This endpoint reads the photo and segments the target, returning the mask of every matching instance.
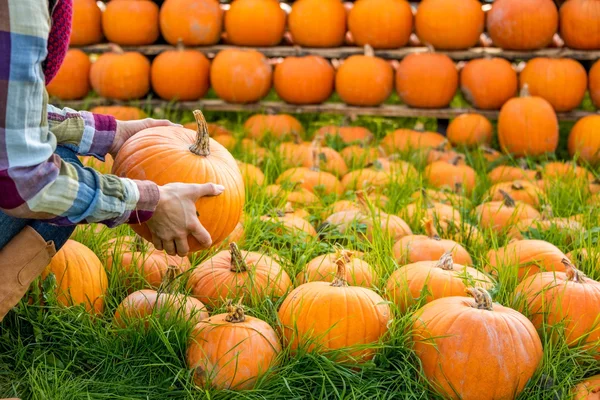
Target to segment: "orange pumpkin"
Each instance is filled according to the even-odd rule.
[[[597,396],[600,391],[600,374],[599,374],[586,379],[575,387],[572,389],[573,400],[597,400]]]
[[[262,171],[257,167],[251,164],[245,163],[238,161],[238,166],[242,175],[245,188],[255,188],[255,186],[262,186],[266,179]]]
[[[568,146],[569,154],[573,157],[577,157],[592,165],[597,165],[600,161],[600,137],[597,133],[600,126],[600,116],[592,115],[581,119],[573,126],[568,139]]]
[[[596,108],[600,109],[600,61],[596,61],[592,67],[589,72],[589,90],[592,101]]]
[[[437,148],[446,143],[447,145],[446,139],[440,134],[436,132],[422,131],[406,129],[399,129],[386,135],[381,142],[381,145],[388,154],[410,152],[414,150]]]
[[[418,6],[415,18],[416,33],[420,41],[437,49],[450,50],[458,50],[472,48],[479,42],[480,36],[483,32],[485,15],[478,0],[424,0]]]
[[[343,188],[340,182],[334,174],[318,170],[319,161],[318,160],[313,164],[318,167],[309,168],[303,167],[299,167],[286,170],[277,178],[276,183],[281,184],[286,182],[290,184],[297,184],[300,186],[313,193],[317,192],[321,192],[324,194],[330,194],[334,193],[340,195],[342,194]]]
[[[358,0],[348,13],[348,28],[355,42],[359,46],[369,45],[376,49],[394,49],[406,46],[409,40],[413,25],[413,15],[409,2],[402,0]]]
[[[123,176],[133,179],[147,179],[162,185],[172,182],[195,183],[211,182],[225,186],[225,190],[221,195],[213,197],[201,197],[195,204],[202,224],[211,235],[212,241],[215,245],[222,241],[233,231],[241,216],[245,193],[242,176],[235,160],[223,146],[209,138],[206,122],[200,111],[195,111],[194,115],[198,124],[198,133],[184,128],[172,127],[159,127],[144,130],[128,140],[120,150],[115,160],[113,171],[116,175]],[[150,240],[151,234],[146,224],[135,224],[131,227],[145,239]],[[193,237],[187,237],[192,252],[202,248],[201,244]],[[152,157],[160,153],[160,157]]]
[[[301,162],[301,166],[309,168],[315,165],[322,171],[329,172],[338,177],[344,176],[348,171],[347,165],[341,155],[333,149],[328,147],[323,147],[319,145],[315,145],[314,147],[302,154],[296,154],[296,157],[299,157]]]
[[[309,242],[318,235],[315,229],[307,220],[304,213],[300,214],[293,211],[289,213],[277,209],[276,212],[271,215],[261,216],[260,220],[274,228],[275,234],[280,235],[287,234],[293,236],[295,240],[304,240],[305,242]]]
[[[516,180],[511,182],[501,182],[493,185],[488,192],[488,197],[493,201],[501,201],[505,198],[501,190],[510,195],[511,198],[516,201],[520,201],[528,204],[534,207],[539,207],[542,194],[540,190],[534,183],[520,180]]]
[[[163,36],[168,43],[175,45],[180,41],[187,46],[207,46],[217,44],[221,37],[223,22],[223,12],[219,4],[218,0],[165,0],[160,10],[160,29]]]
[[[83,305],[88,312],[99,314],[103,312],[105,303],[104,299],[108,285],[108,280],[105,270],[97,256],[89,248],[78,242],[69,239],[65,244],[56,254],[41,275],[42,280],[47,279],[49,275],[53,274],[56,281],[55,293],[57,302],[63,306]]]
[[[475,107],[479,109],[490,110],[495,110],[499,109],[510,99],[516,96],[518,87],[518,81],[517,74],[509,61],[501,58],[486,58],[469,61],[461,70],[460,75],[460,80],[461,90],[467,100]]]
[[[166,51],[160,54],[154,59],[151,69],[151,79],[153,90],[163,99],[171,101],[188,101],[197,100],[205,96],[208,91],[210,84],[209,80],[210,62],[203,53],[195,50],[186,50],[182,45],[178,49]]]
[[[389,173],[369,168],[365,168],[352,171],[344,175],[341,181],[344,191],[355,190],[360,190],[372,187],[373,188],[378,188],[387,186],[392,181],[392,177]]]
[[[293,205],[309,206],[317,204],[319,200],[312,192],[298,185],[296,185],[288,190],[277,184],[273,185],[270,185],[265,188],[265,192],[267,195],[275,198],[282,202],[289,202]]]
[[[298,285],[314,281],[333,282],[336,276],[337,270],[337,260],[340,259],[345,263],[345,279],[351,286],[374,287],[377,277],[376,273],[368,263],[359,258],[360,254],[352,251],[342,249],[335,253],[331,253],[318,256],[307,263],[301,272],[297,275],[296,279]]]
[[[447,137],[451,144],[455,146],[462,146],[471,148],[483,145],[490,145],[492,140],[492,133],[493,129],[489,120],[481,114],[462,114],[451,121],[447,129]]]
[[[46,87],[49,95],[62,100],[76,100],[81,99],[87,96],[91,88],[89,83],[90,75],[91,63],[87,54],[77,49],[70,49],[67,53],[63,62],[60,67],[59,71],[50,83]]]
[[[411,198],[418,201],[425,202],[430,201],[458,207],[471,208],[470,200],[465,197],[450,190],[427,189],[422,188],[414,192],[411,196]]]
[[[540,272],[551,271],[558,271],[565,272],[565,267],[562,261],[566,256],[554,245],[545,241],[539,240],[517,240],[511,242],[507,245],[496,250],[490,250],[487,255],[489,264],[485,266],[485,270],[490,273],[497,275],[506,271],[507,274],[512,275],[512,269],[518,270],[518,277],[520,280],[526,277],[531,276]]]
[[[379,151],[374,148],[366,148],[362,146],[358,145],[350,145],[342,150],[340,153],[341,156],[344,160],[347,166],[353,167],[362,166],[372,163],[377,159],[379,155]]]
[[[544,164],[541,170],[541,173],[544,179],[556,179],[560,180],[566,178],[572,181],[576,180],[591,181],[594,179],[594,175],[584,167],[577,166],[577,164],[573,162],[549,162]]]
[[[424,175],[431,185],[440,189],[446,187],[452,190],[458,185],[468,194],[473,190],[476,184],[476,173],[469,165],[455,165],[457,163],[441,161],[436,161],[425,167]]]
[[[510,195],[501,189],[497,189],[504,198],[500,201],[491,201],[480,204],[476,209],[475,212],[479,220],[480,227],[484,229],[490,229],[497,233],[502,233],[520,220],[538,218],[541,216],[537,210],[528,204],[520,201],[516,203]]]
[[[105,161],[103,162],[96,158],[92,156],[79,156],[79,158],[85,167],[90,167],[96,170],[102,174],[110,174],[111,172],[114,160],[110,154],[105,154]]]
[[[503,165],[499,165],[501,166],[496,167],[488,173],[488,178],[492,183],[509,182],[516,180],[524,180],[530,182],[536,179],[539,172],[535,170],[531,170],[520,167],[516,167]]]
[[[346,31],[346,11],[341,0],[298,0],[293,3],[291,11],[288,18],[288,28],[293,39],[294,44],[305,47],[340,47],[344,42]]]
[[[529,92],[532,96],[538,96],[548,101],[554,108],[558,112],[565,112],[570,111],[578,107],[581,103],[584,97],[587,86],[587,75],[583,66],[576,60],[565,58],[534,58],[528,62],[526,66],[520,74],[520,88],[528,84]]]
[[[324,220],[324,227],[330,226],[334,228],[342,234],[349,233],[357,234],[372,243],[373,238],[373,232],[377,223],[384,237],[391,239],[395,242],[399,240],[403,237],[413,233],[407,223],[401,218],[397,216],[385,213],[375,208],[372,213],[370,207],[363,204],[357,209],[352,209],[345,211],[336,212]],[[354,232],[357,225],[365,228],[359,232]]]
[[[102,40],[102,13],[95,0],[73,0],[73,4],[72,27],[70,37],[70,46],[85,46],[100,43]]]
[[[145,96],[150,91],[150,63],[146,57],[139,53],[135,52],[123,52],[118,46],[113,52],[105,53],[99,56],[97,60],[92,64],[90,72],[90,79],[93,89],[102,97],[120,100],[129,100],[138,99]]]
[[[459,78],[458,72],[452,60],[447,55],[432,53],[415,53],[407,56],[400,62],[396,70],[396,89],[402,101],[409,106],[419,108],[443,108],[447,107],[457,91]]]
[[[262,139],[268,136],[281,140],[291,137],[295,137],[303,133],[304,129],[299,121],[291,115],[285,114],[270,115],[264,114],[257,114],[250,117],[244,124],[244,129],[249,137],[257,140]]]
[[[594,0],[570,0],[562,4],[560,11],[560,34],[567,47],[574,49],[587,50],[596,50],[600,49],[600,27],[598,23],[600,19],[600,4]]]
[[[224,100],[231,103],[252,103],[260,100],[267,95],[271,87],[272,75],[272,68],[263,54],[253,50],[227,49],[218,53],[211,64],[210,75],[211,85],[219,97]]]
[[[281,42],[285,30],[286,20],[286,13],[280,6],[278,0],[234,0],[225,16],[225,31],[227,35],[227,41],[233,45],[244,46],[275,46]]]
[[[103,31],[108,41],[117,44],[127,46],[136,46],[153,44],[159,38],[159,7],[152,1],[110,1],[102,14],[102,25]]]
[[[541,219],[536,218],[530,219],[525,219],[518,222],[510,229],[507,235],[509,239],[516,239],[521,240],[525,238],[524,233],[533,229],[538,232],[542,232],[550,230],[558,230],[565,238],[569,243],[574,241],[579,233],[584,230],[582,224],[573,218],[565,218],[553,217],[551,208],[547,205],[542,211]]]
[[[424,218],[429,218],[438,221],[442,220],[461,221],[460,211],[450,205],[437,202],[433,202],[426,199],[420,199],[415,202],[408,205],[400,212],[400,215],[406,218],[412,225],[413,221],[417,223]]]
[[[147,114],[142,110],[136,107],[128,106],[99,106],[91,109],[90,112],[97,114],[110,115],[114,117],[115,119],[123,121],[138,120],[146,118]]]
[[[339,126],[330,125],[319,128],[315,133],[314,138],[321,137],[325,139],[329,136],[339,137],[345,144],[351,144],[357,142],[361,144],[370,143],[374,138],[373,133],[367,128],[359,126]]]
[[[495,46],[508,50],[535,50],[544,48],[551,44],[558,27],[558,10],[552,0],[531,0],[527,1],[517,0],[496,0],[487,15],[487,30]]]
[[[324,57],[310,55],[302,57],[288,57],[275,67],[274,78],[274,88],[278,96],[287,103],[296,104],[319,104],[327,100],[333,92],[335,76],[335,72],[332,66]]]

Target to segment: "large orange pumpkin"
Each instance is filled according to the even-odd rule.
[[[159,38],[159,7],[152,1],[113,1],[108,2],[105,10],[102,14],[102,25],[103,31],[108,41],[117,44],[131,46],[148,45],[153,43]]]
[[[482,115],[478,114],[462,114],[451,121],[447,129],[447,137],[451,144],[455,146],[462,146],[471,148],[483,145],[490,145],[492,140],[493,130],[492,125],[488,119]]]
[[[287,103],[296,104],[319,104],[327,100],[331,95],[333,91],[335,78],[335,72],[331,64],[325,58],[318,56],[306,56],[304,57],[288,57],[275,67],[274,78],[274,87],[279,97]]]
[[[589,90],[592,101],[596,108],[600,109],[600,61],[597,61],[592,67],[589,72]]]
[[[565,112],[570,111],[578,107],[581,103],[584,97],[587,86],[587,75],[585,69],[578,61],[567,58],[534,58],[528,62],[526,66],[520,74],[520,88],[528,84],[529,92],[532,96],[538,96],[548,101],[554,108],[558,112]]]
[[[403,47],[407,45],[412,31],[413,23],[413,14],[409,3],[404,0],[360,0],[355,2],[348,15],[348,28],[355,42],[359,46],[369,45],[376,49],[393,49]]]
[[[217,44],[221,37],[223,21],[223,13],[218,0],[165,0],[160,11],[160,29],[165,40],[170,44],[175,45],[180,41],[187,46],[205,46]]]
[[[581,119],[573,126],[568,139],[568,147],[569,153],[572,157],[576,156],[593,165],[600,163],[600,135],[598,135],[600,127],[600,116],[596,115],[591,115]]]
[[[558,28],[558,10],[552,0],[496,0],[487,15],[487,30],[495,46],[508,50],[533,50],[545,48],[552,43],[553,37]]]
[[[437,49],[450,50],[458,50],[471,48],[477,44],[484,29],[485,16],[479,1],[475,0],[423,0],[418,6],[415,18],[415,29],[420,41]]]
[[[151,69],[149,60],[141,54],[136,52],[124,52],[119,48],[115,48],[113,52],[105,53],[99,56],[97,60],[91,65],[90,78],[92,87],[102,97],[121,100],[129,100],[138,99],[146,95],[150,89],[150,73]]]
[[[182,45],[178,49],[166,51],[160,54],[154,59],[151,69],[151,80],[153,89],[161,98],[171,101],[186,101],[197,100],[203,97],[208,91],[210,84],[209,74],[210,68],[210,63],[204,54],[199,51],[185,49]]]
[[[224,100],[231,103],[252,103],[258,101],[268,94],[271,87],[272,75],[272,68],[269,64],[267,59],[259,52],[252,50],[229,49],[219,52],[212,62],[210,73],[211,85],[219,97]]]
[[[55,292],[58,303],[67,306],[82,304],[87,311],[94,313],[103,313],[105,302],[104,298],[108,285],[108,279],[102,264],[96,255],[88,248],[79,242],[68,240],[65,244],[56,254],[41,275],[43,281],[52,273],[56,280]]]
[[[561,271],[565,271],[565,267],[561,261],[566,258],[565,254],[552,244],[541,240],[517,240],[511,242],[507,245],[496,250],[490,250],[486,256],[490,264],[485,266],[486,271],[496,275],[500,274],[506,271],[509,276],[513,276],[512,271],[517,269],[519,279],[533,275],[539,272]]]
[[[460,79],[461,91],[469,102],[475,107],[479,109],[494,110],[500,109],[506,102],[517,94],[518,82],[517,74],[509,61],[501,58],[485,58],[469,61],[460,72]]]
[[[224,24],[228,42],[234,45],[243,46],[275,46],[281,42],[285,30],[286,20],[286,13],[280,6],[278,0],[234,0],[225,16]]]
[[[102,13],[95,0],[73,0],[73,6],[72,27],[70,37],[70,45],[75,46],[83,46],[95,44],[102,41],[102,24],[101,26]]]
[[[81,99],[87,96],[91,88],[89,80],[90,76],[91,63],[87,54],[77,49],[70,49],[67,53],[63,62],[58,72],[52,81],[46,87],[49,95],[64,100],[74,100]]]
[[[293,116],[286,114],[278,114],[274,115],[264,114],[256,114],[247,119],[244,125],[244,129],[250,138],[259,140],[269,136],[280,140],[298,137],[304,130],[301,123]]]
[[[573,388],[572,392],[573,396],[573,400],[597,400],[600,392],[600,374],[599,374],[586,379]]]
[[[428,165],[424,172],[424,176],[434,187],[441,188],[446,188],[453,190],[458,186],[468,194],[470,194],[475,187],[476,183],[476,173],[474,169],[467,165],[457,165],[458,157],[452,162],[440,161],[436,161]]]
[[[457,91],[459,76],[455,64],[447,55],[432,53],[416,53],[409,55],[401,61],[396,70],[396,89],[402,101],[411,107],[424,108],[442,108],[447,107]]]
[[[600,49],[600,24],[597,22],[600,21],[600,3],[595,0],[570,0],[565,2],[560,9],[560,34],[567,47],[574,49],[587,50],[596,50]]]
[[[512,199],[516,201],[521,201],[535,207],[539,207],[541,198],[543,197],[543,193],[537,186],[537,185],[531,182],[522,180],[515,180],[511,182],[500,182],[493,185],[488,191],[488,197],[493,201],[499,201],[504,200],[504,195],[502,192],[509,194]]]
[[[425,376],[433,388],[442,396],[449,399],[476,400],[482,399],[482,393],[488,399],[509,399],[516,398],[537,370],[543,358],[542,344],[534,326],[525,316],[510,308],[492,302],[491,296],[482,288],[469,288],[468,293],[475,298],[471,299],[460,296],[439,298],[424,306],[412,316],[412,335],[414,342],[414,349],[421,362]],[[475,372],[473,365],[479,366]]]
[[[210,182],[225,186],[224,192],[220,196],[199,198],[196,205],[200,221],[210,234],[214,245],[220,243],[233,231],[241,216],[245,193],[242,176],[235,160],[223,146],[209,138],[206,122],[200,111],[195,111],[194,115],[198,124],[198,131],[175,127],[162,127],[147,129],[135,135],[122,146],[115,160],[113,171],[116,175],[123,176],[133,179],[142,179],[151,180],[161,185],[173,182],[194,183],[203,183]],[[151,234],[146,224],[135,224],[131,227],[145,239],[150,240]],[[195,238],[187,237],[191,251],[201,250],[201,246]]]
[[[341,46],[344,42],[346,31],[346,11],[341,0],[299,0],[294,2],[288,20],[288,28],[291,34],[294,44],[306,47],[336,47]]]
[[[318,256],[307,263],[303,270],[297,275],[296,280],[298,284],[302,284],[315,281],[334,282],[337,272],[337,260],[341,258],[345,265],[346,281],[353,286],[374,287],[377,277],[376,273],[371,266],[360,258],[360,253],[342,249],[336,252]]]

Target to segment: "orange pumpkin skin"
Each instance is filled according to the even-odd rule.
[[[105,154],[105,161],[103,162],[99,160],[92,156],[79,156],[80,160],[85,167],[90,167],[96,170],[102,174],[111,174],[112,167],[114,160],[110,154]]]
[[[541,216],[539,212],[529,204],[519,201],[512,204],[502,201],[490,201],[481,204],[474,210],[479,219],[479,224],[482,229],[490,229],[497,233],[502,233],[519,221],[525,219],[537,219]]]
[[[91,88],[89,83],[90,75],[91,63],[88,56],[80,50],[76,49],[70,49],[67,53],[63,62],[60,67],[59,71],[50,83],[46,87],[49,95],[62,100],[77,100],[86,97]]]
[[[379,171],[367,168],[352,171],[344,175],[341,181],[344,191],[355,190],[362,190],[370,187],[373,188],[381,188],[386,186],[392,181],[392,176],[388,173],[384,171]]]
[[[314,134],[314,138],[321,137],[324,139],[328,136],[337,136],[346,144],[350,144],[358,142],[362,144],[370,143],[374,137],[373,133],[369,129],[358,126],[338,126],[330,125],[319,128]]]
[[[336,260],[341,256],[344,260],[346,271],[345,279],[351,286],[374,287],[377,279],[377,275],[371,266],[367,263],[359,258],[351,251],[343,250],[341,255],[337,253],[332,253],[318,256],[307,263],[303,270],[297,275],[296,280],[298,285],[310,282],[318,281],[325,282],[333,282],[336,276],[337,270]]]
[[[574,400],[597,400],[598,394],[600,391],[600,374],[599,374],[586,379],[575,387],[574,387],[572,392]]]
[[[245,188],[251,188],[255,186],[262,186],[265,181],[265,177],[261,170],[257,167],[251,164],[240,162],[238,160],[238,165],[242,174]]]
[[[436,148],[443,144],[446,139],[440,134],[436,132],[423,132],[407,129],[399,129],[387,134],[381,142],[381,145],[388,154],[407,152],[415,150],[424,149]]]
[[[304,130],[301,123],[297,119],[290,115],[286,114],[269,115],[261,114],[257,114],[250,117],[244,124],[244,129],[250,138],[258,140],[262,139],[269,135],[274,138],[281,140],[291,137],[296,137],[302,134]]]
[[[485,15],[478,0],[426,0],[419,4],[415,18],[416,34],[423,43],[430,45],[437,49],[450,50],[458,50],[472,48],[478,43],[480,36],[483,32]]]
[[[544,165],[541,171],[543,178],[548,179],[562,179],[566,178],[574,180],[579,180],[590,181],[594,180],[594,175],[584,167],[577,166],[575,163],[569,162],[562,162],[557,161],[553,162],[549,162]]]
[[[471,193],[476,184],[476,174],[472,167],[465,165],[456,165],[443,161],[435,161],[427,166],[424,172],[424,175],[433,186],[438,188],[442,188],[446,187],[452,190],[457,186],[457,184],[462,186],[466,193]]]
[[[517,95],[518,81],[517,74],[509,61],[501,58],[492,58],[490,59],[480,59],[469,61],[461,71],[460,76],[461,91],[469,102],[478,109],[491,110],[495,110],[499,109],[510,99]]]
[[[458,72],[452,60],[446,55],[431,53],[424,53],[420,54],[410,54],[401,61],[396,71],[396,89],[403,102],[412,107],[421,108],[442,108],[447,107],[457,91],[459,78]]]
[[[336,150],[326,147],[319,147],[313,151],[317,152],[319,158],[318,167],[320,170],[331,173],[338,177],[344,176],[348,172],[348,168],[342,156]],[[301,166],[309,168],[313,166],[315,161],[311,150],[302,154],[298,154],[295,156],[301,158]]]
[[[285,190],[279,185],[275,184],[273,185],[268,185],[265,189],[265,193],[269,196],[284,202],[288,202],[295,206],[308,206],[315,205],[320,201],[313,193],[306,189],[302,187],[296,187],[291,190]]]
[[[115,119],[123,121],[136,120],[147,118],[147,114],[142,110],[136,107],[128,106],[99,106],[91,109],[90,112],[97,114],[110,115],[114,117]]]
[[[487,30],[495,46],[508,50],[535,50],[545,48],[551,43],[558,28],[558,10],[552,0],[532,0],[528,1],[516,0],[499,0],[494,2],[492,9],[487,14]]]
[[[600,137],[597,133],[600,126],[600,116],[594,115],[581,118],[573,127],[570,133],[568,141],[568,147],[569,153],[572,157],[576,156],[593,165],[598,165],[600,162]]]
[[[392,49],[407,46],[412,31],[413,23],[413,14],[409,3],[404,0],[360,0],[355,3],[348,15],[348,28],[355,42],[359,46],[369,45],[376,49]]]
[[[102,26],[101,21],[102,17],[102,13],[95,0],[73,0],[73,6],[72,27],[70,37],[70,46],[82,46],[96,44],[102,42]]]
[[[435,390],[447,399],[476,400],[481,399],[484,392],[487,399],[511,399],[517,397],[540,365],[543,357],[542,343],[534,327],[527,318],[513,309],[492,303],[488,294],[486,299],[471,299],[460,296],[440,298],[431,302],[416,312],[412,318],[412,336],[415,343],[413,348],[421,362],[425,376]],[[473,365],[479,366],[479,373],[473,373]],[[467,358],[457,357],[457,354],[468,354]],[[480,293],[479,289],[469,289]]]
[[[223,22],[223,13],[217,0],[166,0],[161,7],[159,18],[160,22],[160,29],[163,36],[168,43],[176,45],[180,39],[182,44],[188,46],[205,46],[217,44],[221,37]],[[202,30],[197,28],[202,26]]]
[[[260,220],[270,225],[275,225],[275,229],[274,232],[279,235],[283,235],[285,233],[290,234],[295,237],[296,240],[302,240],[309,242],[318,235],[313,226],[304,218],[294,213],[293,213],[282,216],[261,216]]]
[[[340,195],[342,194],[343,188],[339,180],[333,174],[322,171],[314,171],[313,169],[304,167],[297,167],[285,171],[277,178],[276,183],[280,184],[284,182],[297,183],[302,187],[311,192],[314,193],[322,190],[324,194],[334,193]]]
[[[244,50],[228,49],[218,53],[211,64],[210,77],[212,87],[220,98],[231,103],[252,103],[258,101],[268,94],[271,87],[272,75],[272,68],[268,63],[267,59],[259,52],[252,50]]]
[[[200,113],[199,133],[188,129],[175,127],[160,127],[147,129],[137,134],[124,144],[116,157],[113,169],[114,174],[132,179],[143,179],[153,181],[159,185],[175,182],[190,183],[213,183],[222,185],[226,188],[221,195],[212,197],[201,197],[196,203],[200,221],[210,234],[214,245],[220,243],[233,231],[241,216],[245,193],[243,179],[236,161],[224,147],[212,139],[207,140],[208,148],[197,144],[198,139],[208,137],[206,123]],[[141,236],[148,240],[152,239],[147,224],[134,224],[130,226]],[[201,244],[193,237],[189,236],[188,241],[191,251],[201,250]],[[190,150],[192,146],[198,154]],[[154,156],[160,153],[160,157]]]
[[[117,44],[131,46],[148,45],[153,43],[159,38],[159,8],[153,1],[111,1],[106,5],[106,9],[102,14],[102,25],[103,31],[108,41]]]
[[[205,388],[241,390],[252,389],[260,376],[266,373],[269,369],[277,364],[277,356],[281,350],[280,340],[272,327],[260,319],[244,315],[242,310],[243,319],[239,321],[230,319],[231,314],[225,313],[212,316],[198,323],[192,332],[187,352],[187,362],[189,367],[194,370],[194,381],[199,386]],[[237,310],[236,316],[240,314]]]
[[[274,87],[279,97],[287,103],[296,104],[319,104],[327,100],[333,92],[335,77],[335,72],[333,67],[327,60],[322,57],[309,55],[304,57],[288,57],[281,63],[275,67],[274,78]]]
[[[517,167],[507,166],[502,165],[495,168],[488,173],[488,179],[493,183],[506,182],[510,182],[516,180],[524,180],[530,182],[535,180],[538,172],[534,170],[528,170],[521,168]]]
[[[56,254],[41,275],[41,279],[45,280],[50,274],[54,274],[56,281],[56,299],[59,304],[66,306],[82,304],[88,312],[99,314],[103,312],[105,303],[104,299],[108,285],[108,279],[102,264],[96,255],[88,248],[79,242],[68,240],[65,244]]]
[[[447,137],[451,144],[455,146],[462,146],[472,148],[484,145],[490,145],[492,140],[493,130],[492,125],[488,119],[482,115],[478,114],[462,114],[451,121],[447,130]]]
[[[150,63],[146,57],[139,53],[135,52],[127,52],[123,53],[105,53],[99,56],[96,62],[92,63],[90,74],[91,85],[96,92],[102,97],[121,100],[129,100],[138,99],[146,95],[150,89]]]
[[[424,218],[429,218],[435,220],[443,220],[460,221],[461,218],[460,211],[450,205],[435,202],[427,204],[421,201],[418,201],[407,205],[405,209],[401,211],[400,215],[405,218],[410,222],[418,222]]]
[[[595,50],[600,49],[600,27],[598,23],[600,19],[600,2],[593,0],[571,0],[564,3],[560,9],[560,34],[567,47],[574,49],[587,50]]]
[[[596,61],[590,70],[589,75],[589,90],[592,101],[596,108],[600,109],[600,61]]]
[[[294,44],[306,47],[340,47],[344,42],[346,31],[346,11],[341,0],[298,0],[293,3],[291,12],[288,18],[288,28],[293,39]]]
[[[336,90],[343,102],[349,105],[360,106],[377,106],[383,103],[392,94],[394,76],[393,69],[387,61],[378,57],[358,55],[354,55],[345,60],[342,65],[338,68],[335,79],[335,84]]]
[[[540,199],[542,196],[542,192],[533,182],[516,180],[511,182],[503,182],[495,184],[488,190],[488,195],[491,201],[500,201],[504,198],[500,190],[502,190],[510,195],[514,200],[523,202],[537,208],[540,204]]]
[[[496,250],[490,250],[486,256],[490,264],[485,266],[486,271],[495,275],[505,270],[509,270],[513,268],[518,268],[518,275],[519,279],[531,276],[539,272],[552,271],[564,272],[566,267],[562,264],[562,260],[566,257],[558,248],[550,243],[539,240],[519,240],[511,242],[507,245]]]
[[[526,66],[520,74],[520,88],[527,84],[531,95],[543,98],[549,102],[557,112],[565,112],[573,110],[579,106],[583,100],[587,86],[587,75],[584,67],[576,60],[565,58],[560,59],[544,58],[534,58],[528,62]]]
[[[171,101],[175,100],[184,101],[196,100],[205,96],[209,89],[210,83],[209,75],[210,67],[210,62],[203,53],[195,50],[187,50],[183,48],[164,52],[158,55],[154,60],[151,67],[151,79],[153,90],[163,99]]]
[[[347,166],[351,167],[355,167],[362,166],[372,163],[378,158],[379,154],[378,150],[374,148],[365,148],[358,145],[350,145],[342,150],[340,153],[341,157],[343,158]]]
[[[343,234],[347,231],[349,231],[355,227],[357,223],[365,226],[364,238],[368,241],[373,241],[373,233],[374,227],[377,222],[384,236],[391,239],[395,242],[408,235],[412,235],[412,232],[408,224],[401,218],[395,215],[387,214],[381,211],[376,211],[376,216],[362,208],[336,212],[324,220],[324,224],[335,227],[339,232]]]
[[[285,30],[286,20],[286,13],[280,6],[278,0],[235,0],[231,5],[229,10],[225,14],[225,19],[224,24],[228,42],[234,45],[243,46],[275,46],[281,42]]]
[[[555,112],[550,103],[539,97],[522,97],[509,100],[501,109],[498,121],[498,137],[501,148],[517,157],[530,156],[537,156],[555,152],[558,146],[559,136],[558,120]]]

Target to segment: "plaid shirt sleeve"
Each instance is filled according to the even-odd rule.
[[[109,226],[115,226],[125,222],[134,223],[143,222],[150,218],[158,201],[158,188],[154,183],[119,178],[113,175],[102,175],[91,169],[65,162],[54,153],[58,142],[65,145],[81,154],[102,158],[112,143],[116,124],[112,118],[67,109],[61,110],[48,106],[42,64],[47,54],[47,40],[50,28],[50,19],[46,0],[0,0],[0,209],[13,216],[21,218],[46,219],[51,223],[63,225],[91,222],[102,222]]]

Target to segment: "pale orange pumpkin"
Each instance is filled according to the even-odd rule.
[[[97,114],[111,115],[118,120],[125,121],[145,119],[147,115],[144,111],[139,108],[131,106],[98,106],[91,109],[90,108],[90,112]]]
[[[598,393],[600,393],[600,374],[598,374],[586,379],[573,388],[572,392],[573,400],[597,400],[598,396]]]
[[[414,150],[427,149],[438,147],[445,143],[446,139],[441,134],[434,132],[405,129],[399,129],[386,135],[381,142],[381,145],[388,154],[409,152]]]
[[[359,126],[341,126],[330,125],[319,128],[315,133],[314,138],[321,137],[325,140],[329,136],[338,137],[346,144],[358,143],[363,144],[370,143],[374,138],[373,133],[367,128]]]
[[[488,179],[493,183],[506,182],[510,182],[516,180],[522,180],[530,182],[536,180],[539,172],[535,170],[526,169],[522,167],[517,167],[501,165],[496,167],[488,173]]]
[[[542,196],[543,195],[539,188],[534,183],[520,180],[516,180],[511,182],[501,182],[494,185],[488,190],[488,197],[493,201],[503,201],[504,195],[500,192],[503,191],[511,196],[511,198],[516,201],[521,201],[535,207],[539,207]]]
[[[514,201],[511,196],[502,189],[498,189],[499,193],[503,196],[503,200],[499,201],[489,201],[481,204],[474,210],[479,220],[480,227],[484,229],[490,229],[497,233],[501,233],[505,231],[520,220],[525,219],[539,218],[541,215],[537,210],[527,203]]]
[[[476,185],[476,173],[469,165],[458,165],[458,158],[454,158],[456,159],[450,162],[440,161],[436,161],[430,164],[425,168],[424,175],[429,182],[429,183],[438,188],[448,188],[452,191],[458,184],[469,195]]]

